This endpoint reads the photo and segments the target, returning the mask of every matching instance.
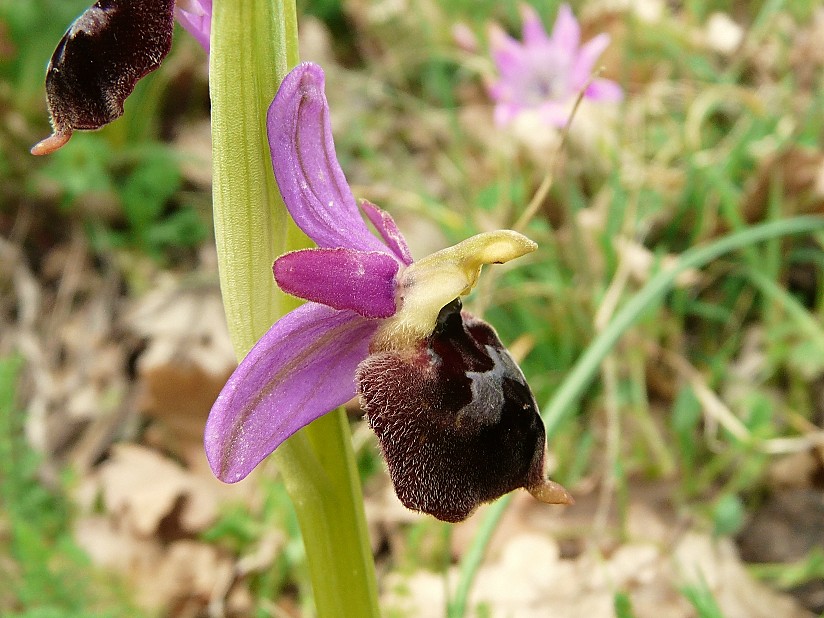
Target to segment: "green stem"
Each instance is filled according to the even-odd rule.
[[[682,254],[673,268],[660,271],[616,313],[611,322],[593,341],[576,363],[557,391],[552,396],[542,415],[548,436],[552,436],[561,424],[574,410],[573,404],[580,398],[597,373],[601,363],[620,338],[643,314],[657,304],[683,271],[702,267],[726,253],[768,240],[794,234],[812,233],[824,229],[824,217],[805,216],[785,220],[773,221],[739,231],[717,240],[705,246],[692,248]],[[463,618],[474,578],[486,552],[487,547],[511,499],[511,495],[506,495],[488,508],[462,563],[455,595],[449,605],[449,618]]]
[[[354,616],[367,618],[379,616],[374,566],[363,507],[363,499],[346,416],[342,409],[323,416],[280,447],[276,455],[278,465],[299,518],[309,565],[318,615],[324,617]]]
[[[294,0],[214,0],[210,62],[210,90],[212,111],[213,191],[215,231],[222,294],[229,329],[239,360],[281,315],[293,307],[293,302],[277,290],[271,271],[274,259],[285,251],[304,247],[308,242],[291,221],[280,198],[272,171],[265,125],[266,111],[285,73],[298,62],[296,9]],[[378,616],[375,573],[365,520],[362,494],[345,414],[339,410],[323,417],[291,438],[276,451],[275,458],[297,513],[306,549],[317,614],[322,617],[354,616],[363,617]]]

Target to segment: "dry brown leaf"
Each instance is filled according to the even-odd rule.
[[[200,610],[212,599],[216,598],[224,592],[227,582],[233,580],[233,564],[227,556],[222,556],[216,547],[189,540],[182,540],[172,543],[166,552],[154,579],[153,593],[170,600],[167,604],[173,607],[193,601]]]
[[[741,207],[742,215],[747,223],[757,223],[767,218],[774,183],[778,183],[778,187],[784,199],[780,200],[783,215],[787,216],[799,214],[824,214],[824,153],[817,149],[793,147],[766,157],[760,164],[742,199]],[[727,228],[723,228],[718,232],[723,232]]]
[[[134,593],[134,600],[141,607],[150,611],[162,610],[166,616],[203,616],[208,608],[220,608],[224,614],[247,615],[252,609],[252,599],[246,588],[237,584],[232,559],[213,546],[191,540],[178,540],[166,546],[155,538],[140,538],[116,524],[110,517],[93,516],[78,519],[75,525],[75,539],[96,565],[126,577]]]
[[[775,489],[809,488],[813,486],[816,478],[821,476],[824,466],[821,452],[816,450],[793,453],[780,457],[770,464],[768,471],[769,484]]]
[[[218,287],[212,285],[195,288],[185,288],[176,279],[166,278],[158,283],[155,290],[138,300],[127,313],[125,319],[127,327],[135,334],[148,340],[146,349],[139,359],[139,369],[143,369],[170,364],[196,365],[211,375],[220,375],[237,363],[226,325],[224,313]]]
[[[218,481],[211,483],[206,479],[192,475],[177,464],[144,447],[130,444],[121,444],[113,447],[113,458],[101,465],[99,472],[100,486],[106,510],[122,521],[124,526],[139,536],[148,537],[156,533],[162,520],[172,513],[179,501],[183,501],[180,512],[180,526],[187,532],[200,532],[216,520],[218,512],[218,493],[214,486]]]
[[[126,328],[146,342],[146,348],[137,361],[139,391],[136,406],[139,412],[157,421],[147,433],[148,441],[185,459],[191,466],[202,457],[202,434],[208,413],[222,387],[236,365],[236,359],[226,325],[218,286],[208,286],[194,289],[182,287],[178,281],[167,280],[154,291],[137,301],[125,316]]]
[[[628,594],[636,618],[692,618],[696,611],[681,592],[684,585],[708,585],[726,618],[748,617],[800,618],[810,616],[788,596],[773,591],[750,577],[729,539],[716,539],[697,531],[683,532],[687,523],[678,519],[671,505],[671,485],[634,486],[627,519],[626,542],[593,541],[592,522],[598,496],[577,493],[575,506],[561,510],[549,509],[518,493],[498,528],[487,551],[487,559],[479,571],[470,598],[470,617],[483,604],[493,618],[511,616],[522,618],[613,618],[615,593]],[[454,566],[446,575],[422,571],[411,573],[390,573],[385,579],[383,607],[405,611],[407,616],[442,617],[447,585],[454,592],[458,570]],[[463,554],[483,513],[454,528],[453,549]],[[582,551],[570,552],[563,548],[576,536],[580,536]]]
[[[140,371],[140,392],[135,407],[143,414],[158,422],[147,431],[146,441],[180,455],[191,467],[196,459],[203,459],[203,431],[210,409],[230,374],[230,369],[218,376],[207,373],[196,365],[169,364],[145,368]]]
[[[790,50],[789,60],[795,77],[801,89],[812,89],[820,80],[821,71],[824,66],[824,47],[820,44],[824,37],[824,8],[819,6],[815,10],[810,20],[795,30],[793,45]]]
[[[632,277],[639,283],[646,283],[650,278],[654,270],[670,270],[677,264],[678,258],[671,253],[658,258],[643,244],[625,237],[618,237],[614,239],[613,244],[622,261],[624,261]],[[675,279],[675,284],[682,288],[696,285],[700,279],[700,273],[695,269],[688,269],[681,272]]]
[[[727,539],[713,539],[708,535],[692,532],[685,535],[675,550],[672,558],[674,567],[681,576],[681,583],[709,587],[725,618],[774,618],[778,616],[785,618],[811,618],[812,614],[802,608],[789,596],[780,594],[753,579],[746,570],[731,540]]]

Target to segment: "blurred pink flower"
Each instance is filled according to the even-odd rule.
[[[522,5],[523,25],[523,42],[516,41],[494,23],[490,29],[491,54],[499,73],[498,78],[488,85],[489,94],[495,100],[495,121],[500,126],[505,126],[524,110],[535,110],[543,121],[554,126],[563,127],[567,122],[571,102],[586,85],[584,97],[593,101],[615,102],[622,100],[623,92],[619,85],[612,80],[596,78],[586,87],[596,61],[610,43],[610,37],[605,32],[580,45],[580,27],[568,4],[562,4],[551,35],[548,35],[536,11],[528,5]]]

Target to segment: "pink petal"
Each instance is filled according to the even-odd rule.
[[[503,127],[511,123],[514,119],[523,109],[521,105],[514,103],[498,103],[494,109],[494,119],[496,126]]]
[[[386,247],[370,233],[361,216],[354,198],[336,157],[327,101],[324,91],[324,72],[317,64],[303,63],[294,68],[284,79],[267,113],[267,128],[274,173],[287,209],[299,227],[321,247],[345,247],[366,251],[387,251]]]
[[[569,120],[571,109],[571,105],[555,101],[546,101],[539,106],[537,112],[544,123],[560,128],[566,126]]]
[[[398,260],[384,252],[366,252],[343,248],[318,248],[290,252],[278,258],[273,267],[275,279],[282,290],[295,296],[341,310],[348,309],[368,318],[388,318],[395,314],[395,277],[399,268]]]
[[[586,97],[594,101],[617,102],[623,100],[623,90],[616,82],[607,79],[599,78],[592,81],[586,91]]]
[[[569,5],[565,3],[561,5],[552,32],[551,39],[556,45],[558,49],[563,50],[572,55],[576,52],[580,41],[580,27]]]
[[[358,364],[367,357],[369,343],[380,322],[363,318],[352,312],[335,310],[322,305],[307,303],[283,317],[262,337],[232,375],[215,402],[206,425],[204,440],[207,457],[214,474],[225,482],[236,482],[248,475],[251,470],[290,436],[312,421],[346,402],[356,394],[355,373]]]
[[[511,70],[519,68],[523,62],[524,54],[523,48],[521,44],[510,36],[498,25],[493,23],[489,27],[490,52],[493,60],[500,73],[505,74],[509,73]]]
[[[210,37],[212,6],[212,0],[188,0],[188,2],[179,1],[176,7],[176,16],[178,21],[201,45],[208,53],[210,48]]]
[[[602,33],[587,41],[581,48],[576,58],[572,70],[573,79],[577,87],[581,87],[591,75],[594,66],[597,60],[609,45],[610,41],[610,35],[606,33]]]
[[[550,39],[538,14],[533,7],[527,4],[521,4],[521,11],[523,24],[522,29],[522,36],[523,40],[526,45],[542,45],[548,43]]]
[[[367,200],[361,200],[360,205],[361,209],[379,233],[388,247],[393,251],[398,259],[404,264],[409,265],[413,262],[413,260],[405,239],[390,214]]]

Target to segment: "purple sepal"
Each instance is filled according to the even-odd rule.
[[[493,60],[502,76],[506,76],[510,72],[522,71],[521,65],[523,64],[524,52],[521,44],[505,32],[499,27],[493,26],[490,32],[491,54]]]
[[[535,46],[551,44],[551,41],[536,10],[528,5],[521,5],[522,19],[522,37],[524,44],[531,46]]]
[[[176,7],[175,11],[177,20],[181,25],[185,29],[193,36],[208,53],[210,49],[210,36],[212,9],[212,0],[189,0],[188,3],[179,2]]]
[[[303,299],[324,304],[339,310],[351,310],[367,318],[388,318],[395,314],[395,278],[399,268],[398,261],[386,252],[367,252],[344,248],[317,248],[296,251],[285,254],[275,261],[273,270],[278,286],[285,292]]]
[[[379,233],[388,247],[393,251],[400,261],[406,265],[412,264],[413,260],[405,239],[390,214],[367,200],[361,200],[360,206],[363,211]]]
[[[386,247],[369,231],[361,216],[354,198],[336,157],[327,102],[324,91],[324,73],[318,65],[311,63],[302,63],[286,75],[268,111],[267,126],[273,169],[284,203],[298,226],[320,247],[346,247],[366,251],[386,251]]]
[[[368,320],[348,311],[340,311],[314,303],[307,303],[283,317],[258,341],[227,382],[213,406],[205,428],[204,444],[208,460],[215,475],[224,482],[231,483],[242,479],[287,438],[312,421],[343,404],[356,394],[355,373],[358,364],[367,357],[369,344],[378,326],[378,321]]]

